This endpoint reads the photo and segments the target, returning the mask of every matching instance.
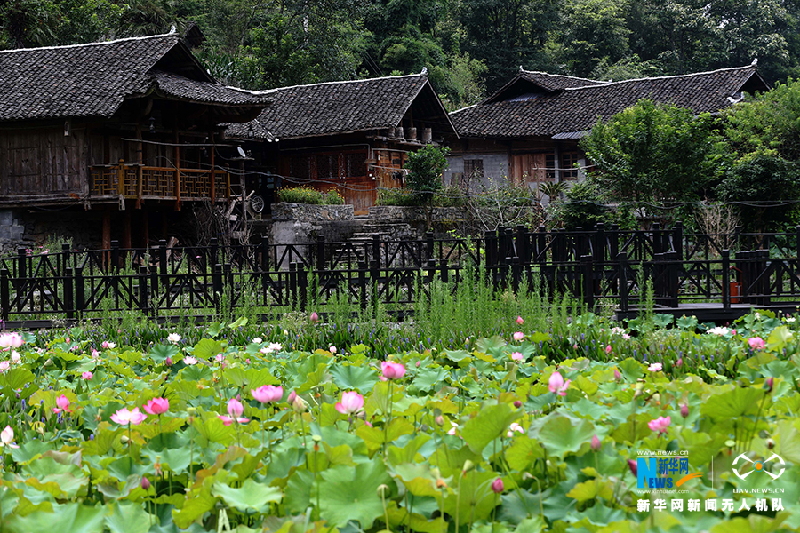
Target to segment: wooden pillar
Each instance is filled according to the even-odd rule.
[[[212,145],[211,148],[211,182],[210,180],[211,188],[211,194],[210,194],[212,205],[212,209],[215,202],[216,197],[215,184],[215,158],[214,139],[214,135],[212,131],[210,139]]]
[[[176,126],[174,135],[175,151],[175,191],[176,201],[174,209],[178,212],[180,210],[181,198],[181,158],[179,142],[179,134]]]
[[[149,213],[147,209],[143,209],[141,213],[142,218],[141,225],[141,238],[142,242],[141,244],[143,248],[149,248]]]
[[[143,161],[143,148],[141,128],[141,124],[137,122],[136,129],[136,137],[138,141],[137,146],[136,162],[138,163],[137,174],[137,200],[135,205],[136,209],[140,209],[142,203],[143,181],[143,175],[142,171]]]
[[[127,210],[123,212],[123,237],[122,242],[123,248],[128,249],[132,248],[131,221],[131,210]]]
[[[102,237],[103,261],[104,265],[108,265],[110,260],[111,236],[111,216],[110,211],[107,210],[102,213]]]

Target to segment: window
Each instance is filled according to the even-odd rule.
[[[482,159],[473,159],[471,160],[464,160],[464,176],[467,181],[478,180],[482,180],[484,175],[484,163]]]
[[[561,157],[562,179],[567,180],[574,180],[578,178],[578,169],[574,167],[578,162],[578,152],[564,152]]]
[[[292,157],[290,161],[290,176],[296,178],[307,180],[311,178],[310,164],[312,159],[305,155],[298,155]]]
[[[547,152],[545,159],[546,175],[546,179],[552,180],[555,179],[556,175],[555,171],[556,167],[555,152]]]
[[[367,170],[365,161],[367,154],[363,152],[358,152],[356,153],[350,153],[346,154],[346,165],[347,169],[346,172],[348,177],[367,177]]]

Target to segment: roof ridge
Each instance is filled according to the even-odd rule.
[[[585,90],[600,87],[606,87],[612,85],[619,85],[627,83],[651,80],[686,78],[694,77],[712,74],[724,71],[729,71],[753,69],[758,70],[755,65],[750,64],[750,65],[739,67],[726,67],[708,71],[678,75],[669,75],[635,78],[613,82],[605,82],[597,85],[580,87],[571,87],[563,89],[566,91]]]
[[[328,82],[301,84],[292,85],[292,86],[279,87],[262,91],[252,91],[255,93],[267,93],[296,88],[303,87],[319,86],[326,85],[362,83],[386,79],[410,78],[414,77],[422,79],[423,78],[427,79],[427,76],[419,74],[409,74],[411,75],[395,76],[390,75],[372,78],[368,78],[356,80],[344,80]]]
[[[139,36],[122,38],[109,41],[101,41],[89,43],[77,43],[65,45],[57,45],[38,47],[13,49],[7,50],[0,50],[0,54],[35,51],[42,50],[62,49],[73,48],[95,46],[114,44],[127,41],[163,38],[169,37],[178,40],[182,37],[176,33],[166,33],[168,34],[163,34],[147,36]]]
[[[536,74],[553,77],[563,77],[582,80],[592,82],[599,85],[612,83],[609,82],[576,76],[571,75],[559,74],[553,74],[542,71],[534,71],[528,70],[521,68],[519,72],[531,74]]]

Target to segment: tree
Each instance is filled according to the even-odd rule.
[[[562,54],[571,72],[579,76],[588,76],[599,63],[613,64],[626,57],[629,51],[628,39],[631,32],[626,25],[626,17],[630,4],[628,0],[567,0],[563,13]]]
[[[447,157],[450,148],[428,145],[415,152],[409,152],[405,167],[409,172],[406,178],[406,186],[412,190],[414,194],[419,197],[421,203],[427,203],[429,207],[428,212],[428,228],[431,224],[433,200],[434,194],[443,188],[443,182],[442,175],[448,164]]]
[[[653,212],[648,204],[673,201],[682,202],[703,197],[716,176],[715,163],[719,156],[719,138],[712,128],[713,120],[709,113],[694,117],[692,111],[671,105],[657,105],[649,100],[642,100],[634,106],[619,113],[606,122],[599,120],[580,144],[597,168],[592,177],[613,201],[631,201],[645,212]]]

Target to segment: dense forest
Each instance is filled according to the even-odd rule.
[[[680,74],[730,66],[740,66],[758,59],[760,72],[770,83],[798,76],[800,51],[800,2],[791,0],[285,0],[0,0],[0,49],[78,43],[168,32],[174,24],[179,32],[191,21],[196,22],[207,38],[198,53],[212,73],[224,82],[251,89],[266,89],[280,86],[420,72],[426,66],[432,82],[450,109],[471,104],[503,84],[519,67],[604,80],[667,74]]]

